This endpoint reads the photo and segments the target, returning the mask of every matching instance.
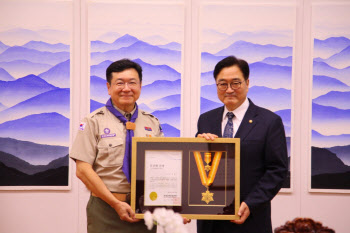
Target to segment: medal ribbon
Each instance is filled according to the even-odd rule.
[[[214,158],[212,163],[210,172],[209,173],[208,178],[205,171],[203,162],[202,157],[200,152],[195,151],[194,154],[194,156],[199,174],[201,181],[203,186],[208,187],[212,184],[215,178],[218,168],[221,159],[222,153],[223,152],[215,152]]]
[[[134,113],[131,117],[130,121],[127,120],[124,115],[120,113],[117,109],[115,109],[110,98],[107,102],[106,104],[106,108],[122,122],[126,127],[127,131],[126,138],[125,153],[123,161],[122,171],[123,171],[129,183],[131,183],[131,151],[132,137],[134,137],[134,135],[135,123],[134,123],[138,116],[138,107],[136,103],[135,102],[136,108],[136,109]]]

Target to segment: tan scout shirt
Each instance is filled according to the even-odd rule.
[[[72,158],[86,162],[92,165],[94,170],[99,176],[111,192],[125,193],[130,192],[130,186],[122,170],[125,149],[126,135],[126,129],[122,122],[111,113],[106,107],[101,107],[90,114],[80,123],[79,131],[73,144],[70,156]],[[148,136],[155,137],[160,137],[164,136],[162,131],[160,129],[160,124],[157,118],[152,115],[141,110],[138,110],[138,117],[135,122],[136,126],[134,133],[134,137],[144,137]]]

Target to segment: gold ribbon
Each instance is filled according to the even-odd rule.
[[[215,152],[214,158],[212,162],[211,168],[208,177],[206,174],[204,166],[202,157],[200,152],[196,151],[194,152],[194,156],[199,174],[203,186],[204,186],[208,188],[213,182],[215,178],[218,168],[221,159],[222,153],[223,152]],[[208,161],[210,159],[206,158],[204,158]]]

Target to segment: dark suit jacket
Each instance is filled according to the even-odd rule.
[[[271,218],[271,209],[270,202],[274,196],[278,193],[287,174],[287,148],[284,127],[281,118],[273,112],[255,105],[249,99],[250,105],[235,136],[241,139],[241,173],[240,177],[241,193],[241,200],[247,204],[251,212],[246,222],[241,225],[234,224],[229,221],[203,221],[197,220],[197,226],[198,233],[230,232],[231,233],[272,233]],[[208,133],[215,134],[222,138],[222,126],[221,128],[224,106],[202,114],[199,118],[198,123],[198,130],[197,134]]]

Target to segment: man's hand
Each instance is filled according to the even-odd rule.
[[[131,208],[129,204],[125,203],[126,202],[119,201],[113,206],[112,206],[118,214],[119,215],[121,220],[126,221],[132,223],[140,221],[140,219],[136,219],[135,216],[135,214]]]
[[[198,134],[197,137],[201,138],[205,138],[207,140],[212,140],[212,141],[216,138],[218,138],[218,136],[214,134],[208,133],[204,133],[202,134]]]
[[[242,202],[238,212],[238,214],[241,218],[238,220],[231,220],[231,222],[238,224],[243,224],[250,214],[250,212],[249,208],[245,202]]]

